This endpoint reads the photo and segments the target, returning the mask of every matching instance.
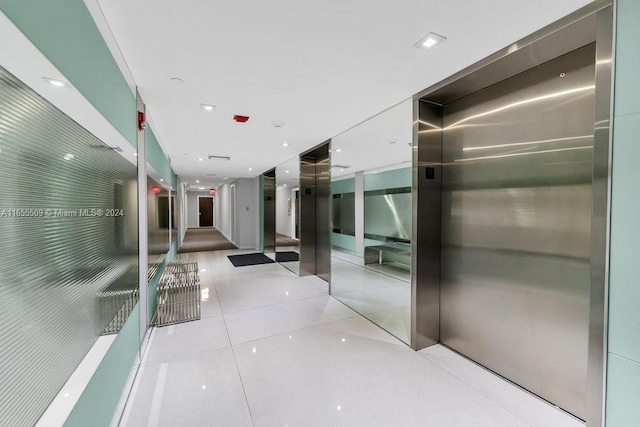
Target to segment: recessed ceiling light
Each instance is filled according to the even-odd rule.
[[[343,149],[337,149],[334,151],[339,152],[343,151],[341,150]]]
[[[164,182],[164,178],[163,180],[161,177],[160,182]]]
[[[197,183],[200,183],[200,181],[198,180],[194,181]]]
[[[289,144],[287,142],[283,142],[282,145],[282,146],[287,147]]]
[[[58,79],[49,78],[45,77],[42,77],[43,79],[51,85],[57,87],[66,87],[66,88],[70,87],[69,83],[66,82]]]
[[[287,184],[282,185],[285,187],[287,187]]]
[[[251,171],[254,169],[252,168],[247,169],[250,171]]]
[[[197,188],[200,190],[204,190],[206,188],[202,187]]]
[[[223,180],[227,180],[228,178],[227,177],[223,177]]]
[[[202,162],[203,160],[204,162],[204,158],[198,158],[198,161]]]
[[[139,154],[135,152],[134,151],[133,155],[136,156]]]
[[[290,171],[288,170],[286,170],[285,173],[290,173]]]
[[[206,104],[202,103],[200,106],[203,111],[212,112],[210,111],[215,111],[216,107],[215,105]]]
[[[176,77],[172,77],[171,76],[170,81],[176,84],[183,84],[184,82],[184,80],[180,78]]]
[[[413,45],[415,47],[424,50],[428,50],[432,48],[436,45],[441,43],[445,41],[446,37],[440,35],[432,32],[430,32]]]
[[[285,122],[281,121],[272,121],[271,124],[276,128],[280,128],[284,126],[285,124]]]
[[[74,159],[75,156],[72,154],[65,154],[63,158],[65,159],[63,160],[70,160]]]

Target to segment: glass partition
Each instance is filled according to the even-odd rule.
[[[332,213],[332,273],[331,287],[332,295],[408,344],[410,337],[411,275],[412,173],[412,101],[408,100],[391,108],[332,139],[331,171]]]
[[[90,350],[113,342],[113,335],[127,332],[123,328],[130,316],[134,321],[138,294],[137,166],[130,150],[128,159],[121,147],[109,147],[5,70],[0,67],[0,179],[4,185],[0,203],[0,238],[4,244],[0,256],[0,319],[2,382],[2,398],[0,402],[0,419],[3,425],[35,425],[57,395],[68,402],[78,397],[78,384],[67,390],[65,384]],[[111,372],[111,376],[124,383],[132,362],[140,356],[136,332],[133,340],[120,340],[119,355],[127,361],[119,372]]]
[[[276,167],[276,260],[282,265],[293,272],[299,275],[299,174],[300,164],[299,157],[296,156]]]

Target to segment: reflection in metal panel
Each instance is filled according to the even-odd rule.
[[[411,239],[412,202],[411,187],[406,188],[364,192],[364,229],[365,237],[378,240],[391,241],[396,241],[408,243]]]
[[[334,194],[332,198],[332,232],[348,235],[355,236],[355,193],[344,193],[340,194]]]
[[[274,253],[276,248],[276,169],[271,169],[263,174],[263,233],[264,237],[263,244],[263,253]]]
[[[585,47],[444,106],[442,193],[442,252],[441,339],[443,343],[580,417],[585,417],[589,312],[591,195],[594,116],[594,44]]]

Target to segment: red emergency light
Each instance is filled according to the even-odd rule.
[[[152,193],[157,194],[161,192],[161,188],[156,186],[157,187],[152,187],[151,190]]]
[[[215,195],[216,193],[216,189],[210,189],[209,192],[210,195]]]
[[[248,121],[249,120],[249,116],[238,115],[234,115],[233,119],[237,122],[242,123],[244,123]]]

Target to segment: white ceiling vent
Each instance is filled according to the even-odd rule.
[[[209,156],[208,154],[208,159],[211,160],[220,160],[229,161],[231,157],[229,156],[210,155]]]

